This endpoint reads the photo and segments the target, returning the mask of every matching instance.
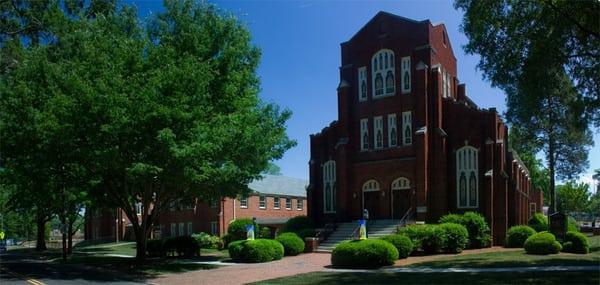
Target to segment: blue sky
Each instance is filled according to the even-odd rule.
[[[458,76],[460,81],[466,83],[468,95],[482,108],[496,107],[500,114],[506,110],[504,92],[490,86],[489,82],[483,80],[482,73],[476,69],[479,57],[475,55],[466,55],[461,47],[468,41],[460,31],[462,12],[455,10],[451,1],[429,1],[211,1],[219,7],[232,13],[248,26],[253,36],[253,42],[262,49],[262,59],[258,72],[261,79],[261,97],[265,100],[290,109],[294,113],[288,124],[288,135],[299,143],[296,147],[288,151],[282,159],[276,162],[286,176],[308,179],[309,135],[317,132],[337,118],[337,98],[336,88],[339,81],[340,43],[348,40],[379,11],[385,11],[416,20],[428,19],[433,23],[444,22],[458,62]],[[154,11],[162,10],[161,1],[133,1],[142,17]],[[584,176],[590,176],[593,169],[600,168],[600,146],[595,146],[590,153],[590,168]],[[600,144],[600,134],[596,132],[594,138],[596,144]]]

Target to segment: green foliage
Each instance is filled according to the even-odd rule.
[[[399,254],[397,249],[389,242],[382,240],[367,239],[365,240],[358,240],[343,242],[337,245],[332,252],[331,259],[332,265],[336,267],[349,268],[374,268],[393,264],[398,258]]]
[[[284,254],[284,248],[279,241],[267,239],[257,239],[253,240],[241,240],[230,243],[228,247],[229,253],[231,258],[237,261],[255,263],[272,261],[273,260],[278,260],[282,258]]]
[[[306,228],[306,229],[297,230],[295,233],[301,238],[304,240],[307,237],[313,237],[317,234],[316,233],[315,229],[310,228]]]
[[[414,248],[413,242],[412,242],[410,238],[404,235],[398,234],[390,234],[392,235],[387,235],[380,238],[381,239],[390,243],[398,250],[399,256],[400,259],[407,258],[412,252]]]
[[[288,232],[289,233],[284,233],[279,236],[275,239],[283,245],[286,256],[292,256],[297,255],[304,252],[305,244],[303,240],[294,233]]]
[[[567,181],[567,183],[563,185],[559,185],[556,187],[556,191],[558,207],[568,214],[574,212],[582,212],[586,211],[589,207],[589,200],[591,195],[588,184],[584,183],[577,183],[574,181]]]
[[[518,225],[510,228],[507,233],[506,242],[505,246],[511,248],[516,248],[523,247],[526,240],[531,236],[537,232],[534,229],[528,226],[524,225]]]
[[[562,251],[565,252],[584,254],[589,253],[589,245],[587,237],[581,233],[574,231],[568,231],[565,236],[565,240],[564,241]]]
[[[567,222],[567,231],[578,232],[580,231],[580,228],[577,222],[574,218],[569,216]]]
[[[464,222],[462,215],[456,214],[448,214],[443,216],[438,220],[438,222],[439,224],[446,223],[463,224]]]
[[[79,197],[80,190],[85,189],[94,200],[124,209],[139,240],[144,241],[151,230],[151,225],[170,203],[197,198],[203,200],[247,194],[250,190],[245,186],[296,143],[286,136],[285,125],[292,113],[273,104],[262,102],[258,94],[260,87],[256,72],[261,51],[253,45],[248,29],[234,17],[221,12],[213,6],[190,0],[165,1],[163,11],[154,14],[142,22],[131,5],[92,5],[101,2],[91,1],[90,8],[63,8],[60,1],[52,2],[42,9],[34,9],[25,4],[23,13],[13,11],[13,5],[2,6],[12,11],[5,14],[19,31],[19,18],[31,11],[44,17],[48,27],[32,26],[27,35],[32,44],[25,46],[20,44],[22,34],[8,35],[2,30],[0,47],[2,67],[0,82],[0,114],[3,164],[24,197],[37,200],[28,208],[48,212],[40,215],[42,219],[51,215],[59,193],[58,189],[64,189],[70,197]],[[138,217],[133,209],[139,201],[148,212]],[[143,259],[145,242],[137,242],[138,257]],[[42,34],[48,41],[37,41]]]
[[[211,235],[203,232],[200,233],[191,235],[193,239],[194,238],[198,244],[200,248],[204,248],[215,249],[223,248],[223,242],[220,237]]]
[[[246,225],[253,225],[253,220],[244,218],[242,219],[236,219],[230,222],[229,226],[228,227],[229,242],[240,240],[245,240],[247,237]]]
[[[403,235],[404,235],[410,238],[413,243],[415,251],[416,250],[420,248],[421,248],[421,241],[424,235],[424,233],[427,227],[427,225],[409,225],[405,227],[404,227],[399,230],[398,234]]]
[[[550,230],[549,229],[548,220],[548,218],[541,213],[536,213],[528,220],[528,225],[532,228],[537,232],[541,232]]]
[[[440,251],[445,247],[446,243],[446,237],[445,232],[439,225],[435,225],[431,224],[432,225],[424,225],[420,242],[421,248],[425,253],[432,254],[438,253]]]
[[[443,251],[451,253],[460,253],[466,247],[469,242],[469,234],[467,230],[463,225],[455,223],[449,223],[445,223],[439,224],[439,228],[444,232],[445,242],[443,246]]]
[[[295,216],[297,217],[290,218],[285,224],[283,228],[283,232],[297,232],[301,230],[314,228],[314,224],[310,218],[306,216]]]
[[[548,232],[540,232],[531,236],[525,241],[524,245],[525,251],[529,254],[545,255],[550,254],[554,254],[559,253],[562,248],[561,244],[556,240],[554,235]]]
[[[258,226],[260,229],[258,233],[258,238],[271,239],[272,239],[273,235],[272,237],[271,229],[267,227],[262,227]]]

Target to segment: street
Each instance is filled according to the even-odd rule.
[[[0,254],[0,284],[5,285],[30,284],[34,285],[55,284],[116,284],[124,285],[133,284],[147,284],[142,280],[138,280],[134,277],[126,275],[120,272],[97,268],[89,266],[52,263],[46,260],[38,260],[32,259],[26,256],[21,256],[9,253]]]

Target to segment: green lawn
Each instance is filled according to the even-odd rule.
[[[341,284],[345,285],[352,284],[452,284],[475,285],[480,284],[484,285],[507,284],[599,284],[600,279],[597,273],[593,272],[546,272],[540,273],[534,272],[520,273],[514,272],[508,273],[354,273],[322,272],[314,272],[305,274],[253,283],[251,284],[292,284],[296,285],[307,284]]]
[[[578,265],[587,265],[596,266],[600,264],[600,236],[588,236],[588,240],[590,244],[590,254],[574,254],[564,253],[549,255],[534,255],[526,254],[524,250],[487,253],[446,257],[442,257],[436,260],[408,265],[408,267],[419,267],[423,266],[441,268],[449,268],[453,267],[457,268],[478,267],[510,267],[533,266],[555,266]]]

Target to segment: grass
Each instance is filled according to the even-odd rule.
[[[600,236],[588,236],[588,240],[590,244],[590,254],[576,254],[564,253],[549,255],[534,255],[528,254],[523,250],[510,251],[464,255],[449,257],[441,257],[437,260],[411,264],[407,267],[419,267],[424,266],[438,268],[480,268],[503,267],[540,266],[555,266],[584,265],[597,266],[600,262]]]
[[[307,284],[341,284],[345,285],[350,284],[466,284],[473,285],[482,284],[486,285],[505,284],[598,284],[600,281],[598,274],[591,272],[545,272],[542,274],[535,272],[493,273],[380,273],[360,273],[315,272],[252,283],[250,284],[292,284],[296,285]]]

